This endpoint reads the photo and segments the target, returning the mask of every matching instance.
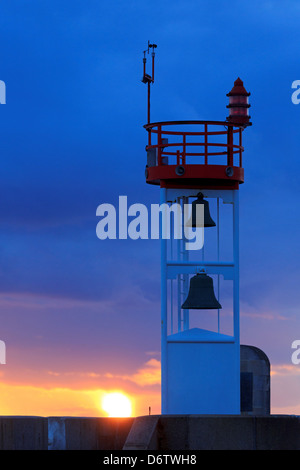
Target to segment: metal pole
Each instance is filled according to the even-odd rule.
[[[181,294],[182,290],[182,281],[181,274],[178,274],[177,277],[177,328],[178,332],[182,331],[182,326],[181,317],[182,313],[181,310],[182,298]],[[177,241],[177,260],[181,261],[181,243],[182,241],[180,237]],[[180,204],[181,207],[181,200],[179,196],[177,199],[177,204]]]
[[[238,190],[234,190],[233,193],[233,250],[234,272],[234,290],[233,294],[234,310],[234,336],[239,342],[239,195]]]
[[[148,125],[150,122],[150,81],[148,81],[148,108],[147,115]]]
[[[167,413],[167,239],[162,236],[166,234],[164,223],[166,223],[166,217],[163,211],[162,212],[160,228],[161,248],[161,405],[162,413]],[[160,204],[166,204],[167,198],[167,192],[166,188],[160,188]]]
[[[237,382],[236,387],[236,409],[238,414],[240,411],[240,343],[239,306],[239,191],[234,189],[233,194],[233,251],[234,271],[233,294],[234,333],[234,337],[236,350],[236,378]]]
[[[219,220],[220,220],[219,213],[219,197],[217,197],[217,257],[218,263],[220,260],[220,239]],[[218,302],[220,299],[220,276],[218,273]],[[220,333],[220,311],[218,308],[218,333]]]
[[[173,299],[173,279],[171,279],[170,282],[170,333],[173,334]],[[171,230],[170,243],[170,259],[172,262],[173,258],[173,244],[174,226],[174,221],[173,223],[173,229]]]
[[[186,249],[186,241],[184,229],[184,207],[188,202],[188,197],[184,196],[183,198],[181,215],[182,213],[182,221],[181,219],[182,225],[182,258],[185,262],[189,260],[188,252]],[[188,274],[184,274],[183,279],[183,293],[185,299],[189,291],[188,290],[189,276]],[[183,329],[185,330],[189,329],[189,311],[185,309],[183,312]]]

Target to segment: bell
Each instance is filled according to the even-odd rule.
[[[216,298],[214,293],[213,284],[213,279],[204,273],[199,273],[191,278],[190,283],[189,293],[187,298],[180,308],[185,309],[221,309],[222,307]]]
[[[196,200],[192,202],[192,212],[191,216],[186,225],[187,227],[191,227],[195,228],[203,225],[197,224],[196,217],[197,211],[196,209],[198,204],[200,204],[204,205],[204,227],[211,227],[216,226],[215,222],[213,220],[210,215],[209,206],[209,202],[203,199],[203,194],[199,193]]]

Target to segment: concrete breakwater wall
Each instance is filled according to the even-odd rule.
[[[220,450],[225,449],[240,450],[300,450],[300,417],[287,415],[251,416],[238,416],[157,415],[132,418],[37,417],[17,416],[0,416],[0,450],[142,450]]]

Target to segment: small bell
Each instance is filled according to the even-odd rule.
[[[221,309],[222,307],[216,298],[214,293],[213,284],[213,279],[204,273],[199,273],[191,278],[190,283],[189,293],[187,298],[180,308],[185,309]]]
[[[210,215],[209,206],[209,205],[208,201],[204,200],[203,195],[202,193],[199,193],[196,200],[192,202],[192,212],[191,216],[186,225],[188,227],[197,228],[195,227],[199,227],[203,226],[196,220],[197,208],[197,204],[202,204],[204,207],[204,227],[211,227],[216,226],[215,222],[213,220]]]

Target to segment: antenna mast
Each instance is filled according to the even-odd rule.
[[[142,82],[146,84],[147,84],[148,92],[148,96],[147,117],[147,122],[149,125],[150,121],[150,87],[151,83],[154,83],[154,65],[155,53],[154,51],[157,46],[156,44],[150,44],[148,40],[148,47],[147,49],[143,51],[144,56],[143,59],[143,75]],[[146,63],[147,59],[146,57],[146,53],[150,54],[150,49],[152,49],[152,54],[151,52],[152,60],[152,73],[151,77],[150,75],[146,73]]]

